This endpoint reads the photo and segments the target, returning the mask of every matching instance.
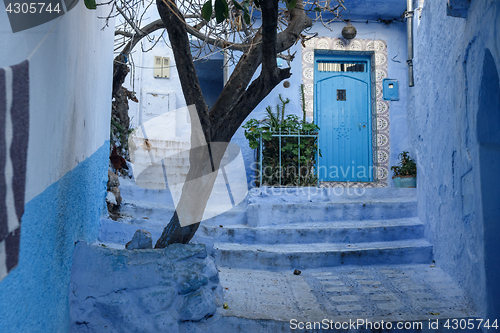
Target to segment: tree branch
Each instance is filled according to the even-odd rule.
[[[113,63],[113,96],[117,93],[118,89],[122,86],[127,75],[129,70],[126,64],[126,59],[138,42],[149,34],[157,30],[165,28],[162,20],[157,20],[143,27],[139,32],[139,34],[133,34],[133,36],[122,50],[119,55],[116,56]]]
[[[140,30],[137,26],[124,12],[119,6],[116,6],[117,11],[118,11],[127,22],[138,35],[140,34]]]
[[[121,53],[128,56],[133,49],[141,39],[152,33],[157,30],[164,29],[165,27],[162,20],[158,19],[148,24],[141,29],[140,29],[139,33],[134,34],[131,39],[128,43],[123,49]]]
[[[134,36],[135,35],[131,33],[126,31],[119,30],[115,30],[115,36],[118,35],[122,35],[126,37],[129,37],[130,38]]]
[[[228,82],[210,111],[210,118],[213,123],[211,136],[219,141],[230,140],[243,121],[266,95],[282,80],[291,76],[289,69],[277,71],[276,54],[290,48],[300,37],[300,33],[305,29],[312,26],[312,20],[305,14],[302,0],[298,0],[295,8],[290,11],[290,22],[285,30],[276,35],[277,16],[264,15],[268,10],[263,10],[262,35],[266,34],[271,41],[275,38],[275,47],[263,48],[264,40],[257,34],[249,50],[241,57]],[[264,58],[266,64],[263,68],[260,76],[246,89],[258,67]],[[261,88],[254,86],[258,84],[267,84]],[[274,2],[277,0],[266,0],[261,3]],[[235,115],[229,113],[239,113]],[[233,120],[227,122],[229,118]]]
[[[261,2],[262,16],[262,70],[261,75],[264,75],[264,78],[272,78],[278,74],[278,70],[276,58],[277,53],[276,48],[277,32],[276,34],[278,19],[278,0],[265,0]]]
[[[205,136],[206,142],[210,142],[210,121],[208,117],[208,108],[203,97],[199,81],[192,58],[189,39],[187,33],[187,25],[182,15],[175,4],[172,0],[157,0],[158,11],[163,22],[167,29],[169,39],[172,46],[172,48],[183,93],[188,106],[194,104],[196,108],[201,125]]]

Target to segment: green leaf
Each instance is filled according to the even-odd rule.
[[[223,22],[225,18],[227,18],[229,15],[228,5],[226,1],[227,0],[215,0],[215,6],[216,22],[219,23]]]
[[[212,5],[211,0],[207,0],[203,6],[202,9],[202,15],[203,17],[207,22],[210,21],[212,14]]]
[[[254,0],[254,2],[257,8],[261,7],[260,6],[260,0]]]
[[[245,10],[244,15],[244,19],[246,24],[250,24],[250,16],[247,10]]]
[[[295,8],[297,1],[298,0],[286,0],[287,8],[289,10],[293,9],[294,8]]]
[[[233,0],[233,3],[236,8],[240,10],[244,10],[242,6],[235,0]]]
[[[88,10],[89,9],[95,10],[97,8],[96,1],[94,0],[84,0],[84,3]]]
[[[321,12],[321,8],[320,7],[316,7],[315,9],[314,7],[314,11]]]

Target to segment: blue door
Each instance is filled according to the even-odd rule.
[[[318,169],[320,181],[336,181],[367,182],[373,180],[373,170],[371,140],[371,136],[370,69],[370,59],[366,57],[336,57],[329,55],[315,55],[315,115],[316,123],[320,127],[319,144],[322,155],[319,160]]]

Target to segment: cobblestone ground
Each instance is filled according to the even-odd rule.
[[[305,270],[299,275],[294,275],[292,271],[274,272],[240,269],[220,268],[220,276],[229,308],[221,312],[225,316],[232,316],[251,319],[264,319],[288,322],[292,319],[305,322],[320,321],[326,319],[337,321],[345,321],[361,319],[380,322],[419,321],[427,325],[429,320],[459,318],[474,318],[475,314],[464,294],[451,277],[438,268],[427,265],[391,265],[393,266],[346,267]]]

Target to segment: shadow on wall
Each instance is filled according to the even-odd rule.
[[[481,84],[479,94],[479,108],[477,116],[477,134],[479,145],[479,155],[482,205],[484,240],[485,266],[486,286],[487,318],[495,318],[500,312],[500,284],[498,284],[498,276],[500,272],[500,262],[498,258],[500,251],[500,223],[499,219],[500,213],[500,128],[500,88],[498,72],[494,59],[490,51],[486,49],[483,65]]]

